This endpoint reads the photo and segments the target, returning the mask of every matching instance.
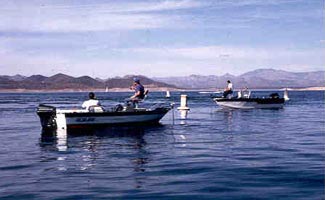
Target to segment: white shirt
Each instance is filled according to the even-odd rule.
[[[99,100],[91,99],[88,100],[84,102],[83,101],[82,108],[86,108],[88,111],[89,107],[94,106],[100,106]]]
[[[227,88],[229,90],[233,90],[233,84],[232,83],[228,83]]]

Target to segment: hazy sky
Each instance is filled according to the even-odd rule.
[[[292,71],[305,71],[324,70],[325,62],[325,47],[324,0],[174,0],[138,0],[134,1],[128,0],[99,1],[93,0],[44,0],[40,1],[32,0],[1,0],[0,13],[0,75],[12,75],[16,74],[29,75],[35,74],[50,75],[58,73],[64,73],[75,76],[87,75],[104,78],[129,74],[141,74],[149,76],[176,76],[193,74],[210,75],[221,75],[227,73],[238,75],[251,70],[262,68],[271,68]]]

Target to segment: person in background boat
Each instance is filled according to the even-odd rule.
[[[89,96],[89,100],[83,102],[82,107],[83,108],[88,109],[86,110],[90,110],[91,107],[100,107],[101,105],[99,101],[100,100],[97,100],[94,93],[92,92],[91,92],[87,95]]]
[[[248,88],[247,85],[242,91],[241,89],[242,97],[243,98],[249,98],[251,93]]]
[[[225,98],[227,98],[228,95],[233,93],[233,85],[229,79],[227,82],[227,86],[224,91],[223,96]]]
[[[140,83],[140,79],[136,78],[133,78],[133,85],[129,88],[135,91],[135,94],[129,98],[133,101],[138,101],[143,99],[145,95],[145,91],[144,86]]]
[[[248,87],[246,87],[244,88],[239,91],[238,90],[238,94],[237,98],[249,98],[250,96],[250,90],[249,92]]]

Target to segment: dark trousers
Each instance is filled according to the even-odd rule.
[[[231,90],[227,90],[229,91],[224,91],[223,96],[225,98],[227,98],[228,95],[233,93],[233,91]]]
[[[133,105],[134,108],[138,108],[138,106],[139,102],[143,100],[143,98],[139,98],[137,97],[131,100],[131,101]]]

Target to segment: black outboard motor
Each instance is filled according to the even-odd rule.
[[[279,98],[279,94],[277,93],[272,93],[268,96],[270,96],[270,98],[274,99],[278,99]]]
[[[56,123],[56,109],[55,107],[42,104],[40,104],[37,109],[37,113],[40,118],[42,128],[45,129],[55,129],[57,128]]]

